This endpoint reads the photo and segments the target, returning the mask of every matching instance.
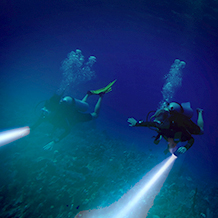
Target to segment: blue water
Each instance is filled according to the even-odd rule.
[[[194,112],[193,121],[196,122],[197,117],[196,108],[204,108],[205,131],[203,136],[195,136],[195,143],[189,151],[177,160],[171,173],[155,202],[149,216],[156,215],[160,217],[204,217],[215,217],[218,213],[216,207],[218,200],[216,187],[218,180],[217,176],[218,164],[217,134],[218,76],[217,24],[218,16],[216,12],[218,8],[218,1],[150,1],[74,1],[66,0],[60,1],[40,0],[33,2],[25,0],[21,1],[0,1],[0,93],[1,99],[0,130],[33,124],[39,115],[39,108],[34,109],[38,102],[48,99],[58,90],[63,79],[62,63],[71,51],[81,50],[86,62],[90,56],[95,56],[97,61],[92,67],[96,76],[84,82],[80,81],[75,85],[71,84],[68,94],[80,99],[84,96],[87,90],[100,88],[117,78],[112,91],[104,96],[99,119],[73,128],[71,134],[49,151],[44,151],[43,146],[51,140],[47,134],[50,126],[43,125],[27,137],[3,147],[0,150],[0,187],[1,217],[73,217],[81,210],[86,210],[111,204],[121,196],[147,172],[166,157],[163,153],[166,147],[166,142],[155,145],[152,138],[156,133],[146,128],[130,128],[126,120],[130,117],[145,119],[148,112],[157,109],[163,97],[161,92],[165,82],[164,76],[168,73],[175,59],[185,61],[186,65],[182,72],[182,84],[175,92],[172,100],[179,102],[190,102]],[[98,97],[94,96],[89,98],[90,108],[93,109]],[[169,199],[168,203],[163,199]]]

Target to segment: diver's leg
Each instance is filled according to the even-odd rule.
[[[203,132],[204,129],[204,127],[203,114],[202,116],[203,112],[203,109],[199,109],[198,107],[197,111],[198,115],[197,124]]]
[[[86,102],[89,96],[93,95],[92,94],[89,90],[87,93],[81,101],[84,102]]]
[[[95,119],[98,117],[100,111],[102,99],[103,99],[104,94],[100,94],[102,95],[99,95],[99,98],[95,106],[94,112],[92,113],[91,114],[94,120]]]

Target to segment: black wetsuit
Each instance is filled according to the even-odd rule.
[[[166,140],[169,138],[173,138],[173,139],[177,138],[178,134],[180,136],[179,141],[183,142],[188,141],[188,142],[185,146],[187,150],[192,146],[194,142],[194,137],[193,139],[192,135],[197,135],[201,134],[201,130],[199,126],[195,124],[192,120],[184,115],[177,112],[164,112],[167,113],[164,121],[159,123],[154,121],[155,122],[145,121],[147,122],[142,121],[136,122],[138,123],[134,126],[154,127],[158,133],[157,139],[158,137],[162,135]]]
[[[82,113],[77,110],[74,106],[75,105],[70,105],[63,102],[56,105],[56,106],[49,114],[45,115],[42,114],[38,120],[31,128],[31,130],[33,130],[37,127],[43,122],[47,122],[53,125],[53,129],[52,134],[53,132],[54,134],[57,129],[64,129],[64,132],[57,138],[54,140],[57,142],[61,140],[69,134],[70,132],[71,127],[77,124],[77,123],[86,122],[92,120],[92,115],[89,113]]]

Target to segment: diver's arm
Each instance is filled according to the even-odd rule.
[[[177,150],[174,154],[177,156],[181,154],[184,154],[187,150],[191,148],[194,143],[194,138],[193,137],[189,139],[187,144],[184,146],[178,148]]]
[[[139,126],[144,127],[157,127],[157,124],[153,122],[145,121],[140,121],[138,122],[137,122],[135,126],[138,126],[141,127]]]
[[[139,126],[144,127],[157,127],[157,124],[153,122],[143,121],[137,121],[136,119],[132,118],[128,118],[127,122],[128,121],[129,122],[129,126],[134,127],[134,126],[139,127],[137,126],[141,127]]]
[[[192,136],[188,141],[186,145],[184,146],[187,150],[191,148],[194,143],[194,138]]]

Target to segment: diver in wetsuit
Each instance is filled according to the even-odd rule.
[[[166,154],[169,151],[177,155],[185,153],[194,143],[194,139],[191,135],[199,135],[203,134],[203,130],[204,126],[203,117],[202,115],[203,111],[202,109],[197,109],[198,115],[197,125],[190,119],[193,115],[193,111],[191,107],[189,102],[180,104],[176,102],[172,102],[165,107],[156,111],[154,115],[151,117],[149,121],[138,121],[133,118],[128,118],[129,126],[137,126],[148,127],[152,128],[158,132],[158,134],[155,138],[154,143],[158,144],[162,137],[168,142],[168,147],[165,151]],[[175,148],[179,142],[186,142],[187,140],[187,144],[177,149],[178,150],[174,153]]]
[[[54,143],[57,143],[69,134],[72,126],[76,125],[77,123],[86,122],[97,118],[99,114],[103,96],[108,92],[112,91],[112,86],[116,80],[110,83],[105,87],[101,89],[88,91],[84,98],[81,100],[76,99],[69,96],[63,97],[61,93],[61,95],[54,94],[50,99],[46,101],[44,106],[42,109],[42,113],[40,117],[36,123],[29,128],[33,130],[39,126],[42,122],[48,122],[53,125],[52,136],[53,140],[42,148],[46,149],[44,150],[52,149]],[[85,113],[89,106],[87,102],[88,97],[92,95],[98,95],[99,97],[94,109],[94,112],[90,113]],[[64,129],[63,133],[58,136],[57,131],[55,131],[59,129]]]

